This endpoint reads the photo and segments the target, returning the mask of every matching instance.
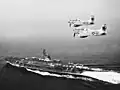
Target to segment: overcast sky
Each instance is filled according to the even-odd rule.
[[[119,0],[1,0],[0,3],[0,22],[2,27],[0,27],[0,32],[3,36],[10,37],[27,37],[39,33],[46,33],[43,31],[47,31],[51,33],[51,34],[56,32],[57,31],[61,33],[65,31],[67,33],[65,34],[70,33],[66,30],[65,30],[67,26],[67,20],[71,18],[76,18],[78,17],[82,19],[88,19],[90,15],[90,14],[94,14],[99,23],[99,19],[100,20],[116,18],[120,17],[120,9],[119,11],[120,5],[119,6],[120,2]],[[48,36],[48,35],[49,34],[45,35]],[[60,22],[60,26],[59,24]],[[60,31],[59,29],[60,27]]]
[[[42,47],[38,46],[42,44],[41,42],[44,42],[43,46],[45,47],[53,48],[51,52],[58,53],[62,52],[63,53],[67,53],[74,56],[76,54],[75,53],[80,56],[84,53],[86,53],[92,55],[93,53],[100,54],[104,52],[113,52],[112,55],[114,52],[118,52],[119,45],[117,41],[119,37],[119,33],[118,27],[119,29],[120,12],[120,0],[1,0],[0,3],[0,42],[11,42],[11,40],[17,40],[17,42],[12,42],[10,49],[8,52],[19,51],[17,46],[18,44],[18,47],[22,40],[23,41],[27,43],[31,43],[31,45],[26,45],[28,49],[33,48],[32,50],[40,50],[36,47]],[[74,19],[76,18],[80,18],[83,20],[87,20],[91,14],[95,15],[95,26],[92,28],[100,28],[102,24],[106,23],[108,26],[108,35],[104,37],[90,37],[86,39],[73,39],[72,36],[72,29],[68,27],[68,23],[67,22],[70,18]],[[0,48],[6,47],[3,44]],[[25,50],[23,49],[19,49],[23,51]],[[25,47],[24,45],[21,47]],[[34,42],[35,44],[32,43]]]

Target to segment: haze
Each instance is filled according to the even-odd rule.
[[[86,63],[118,63],[119,61],[119,50],[120,52],[119,45],[120,47],[119,40],[120,42],[119,37],[120,12],[119,7],[120,9],[120,1],[118,0],[18,0],[2,0],[4,1],[0,1],[0,52],[1,56],[4,55],[10,55],[31,56],[37,56],[41,55],[41,48],[46,48],[49,53],[55,58],[61,59],[64,60],[73,60]],[[102,24],[106,23],[108,26],[108,34],[107,36],[99,37],[90,37],[83,39],[78,39],[80,38],[74,39],[72,36],[72,29],[68,27],[68,25],[67,21],[70,19],[80,18],[83,20],[87,20],[91,14],[95,15],[96,20],[94,26],[89,28],[100,28]]]

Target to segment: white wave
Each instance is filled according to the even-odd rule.
[[[91,70],[98,71],[103,71],[103,69],[99,68],[91,68]]]
[[[85,77],[77,77],[77,79],[80,79],[90,81],[95,81],[93,79]]]
[[[13,66],[20,67],[20,65],[19,64],[15,64],[8,62],[6,62],[12,65]]]
[[[61,77],[61,75],[56,74],[52,74],[48,72],[44,72],[37,70],[33,70],[26,68],[27,70],[32,72],[46,76],[52,76]]]
[[[80,79],[84,80],[93,81],[91,78],[81,77],[77,77],[75,78],[74,76],[70,75],[63,75],[55,74],[47,72],[37,71],[39,70],[33,70],[26,68],[27,70],[44,76],[49,76],[62,77],[73,79]]]
[[[107,72],[95,72],[87,71],[83,71],[85,72],[81,73],[81,75],[92,77],[97,79],[111,83],[115,84],[119,84],[120,82],[120,73],[115,72],[111,71]]]
[[[71,78],[75,79],[76,78],[71,75],[60,75],[63,77]]]
[[[33,70],[26,68],[28,72],[29,71],[45,76],[51,76],[60,77],[64,77],[74,79],[76,78],[71,75],[63,75],[55,74],[47,72],[45,72],[37,70]]]

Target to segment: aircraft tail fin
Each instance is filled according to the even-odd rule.
[[[107,27],[105,23],[102,27],[102,30],[105,31],[107,30]]]

